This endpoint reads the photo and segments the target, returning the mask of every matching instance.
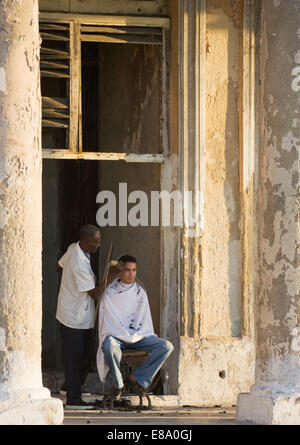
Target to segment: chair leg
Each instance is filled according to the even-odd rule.
[[[108,394],[106,394],[105,396],[104,394],[103,403],[103,408],[109,407],[110,410],[114,409],[114,401],[112,397]]]
[[[142,410],[144,408],[143,403],[143,397],[140,395],[138,395],[139,399],[139,403],[140,401],[139,406],[138,408]]]
[[[150,397],[149,395],[144,393],[143,395],[138,394],[140,403],[138,409],[143,410],[151,410],[153,409]],[[143,396],[147,398],[148,406],[147,404],[147,408],[143,403]]]
[[[146,395],[147,401],[148,401],[148,405],[147,409],[150,410],[152,410],[152,405],[150,397],[147,393]]]

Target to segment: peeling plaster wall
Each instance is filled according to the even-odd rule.
[[[262,17],[262,57],[261,119],[259,206],[259,259],[260,281],[258,300],[259,309],[258,332],[258,354],[257,381],[290,387],[299,384],[299,291],[300,285],[299,248],[299,202],[297,196],[299,185],[299,148],[300,144],[299,107],[300,92],[299,81],[299,3],[290,1],[288,9],[284,1],[264,2]]]

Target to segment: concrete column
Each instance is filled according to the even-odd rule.
[[[238,394],[238,420],[250,420],[262,424],[300,424],[300,322],[299,317],[300,311],[299,284],[300,280],[299,259],[299,205],[297,201],[297,187],[299,183],[299,161],[300,127],[299,111],[300,89],[299,24],[300,5],[298,1],[264,0],[262,4],[261,18],[260,119],[258,215],[258,274],[257,303],[257,351],[255,384],[251,388],[250,393]]]
[[[2,0],[0,4],[0,278],[0,424],[60,424],[63,420],[63,408],[60,400],[51,398],[49,390],[42,387],[41,358],[41,332],[42,310],[41,280],[42,224],[41,187],[41,107],[39,70],[38,0]]]

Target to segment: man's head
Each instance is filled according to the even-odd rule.
[[[121,282],[125,283],[126,284],[131,284],[135,281],[137,268],[137,262],[135,257],[128,255],[123,255],[123,256],[119,258],[119,262],[123,263],[123,267],[121,273],[120,271],[120,276]]]
[[[100,229],[98,227],[91,224],[87,224],[87,225],[82,226],[80,230],[80,247],[86,252],[92,253],[96,253],[100,245],[101,237]]]

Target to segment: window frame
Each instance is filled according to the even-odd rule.
[[[82,141],[81,78],[81,42],[85,41],[85,37],[81,32],[81,27],[90,25],[101,26],[113,26],[151,28],[161,28],[162,32],[162,56],[161,60],[162,66],[162,114],[161,116],[163,128],[163,134],[167,127],[167,112],[168,106],[166,106],[167,94],[167,78],[166,47],[168,39],[167,37],[170,27],[170,19],[166,17],[122,16],[98,15],[90,15],[88,14],[40,12],[39,21],[53,24],[68,23],[70,28],[70,70],[69,93],[69,149],[54,149],[42,148],[42,157],[48,159],[73,159],[104,160],[134,162],[148,162],[163,163],[169,151],[168,143],[165,142],[166,137],[162,136],[162,142],[163,154],[157,154],[119,153],[113,152],[87,152],[82,150]]]

